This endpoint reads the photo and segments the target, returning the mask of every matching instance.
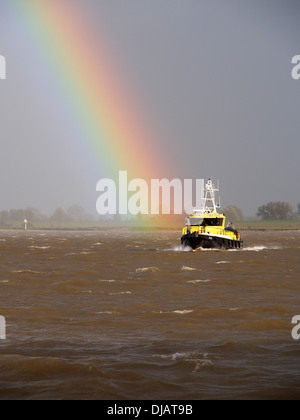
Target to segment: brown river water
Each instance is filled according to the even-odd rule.
[[[0,231],[0,315],[6,319],[6,340],[0,340],[0,399],[190,400],[217,399],[300,399],[300,342],[292,338],[292,318],[300,313],[300,231],[279,231],[241,232],[245,249],[228,251],[205,250],[193,252],[180,246],[180,232],[137,232],[121,231],[85,232]]]

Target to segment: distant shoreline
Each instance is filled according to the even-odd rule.
[[[51,231],[55,232],[60,231],[69,232],[76,231],[74,232],[87,231],[91,232],[114,231],[148,232],[155,231],[172,231],[181,233],[182,226],[174,222],[168,226],[163,224],[159,225],[148,226],[144,224],[138,225],[123,224],[119,222],[114,225],[97,222],[91,223],[93,222],[74,222],[70,223],[65,223],[60,225],[55,223],[49,224],[45,223],[29,225],[27,232],[42,231]],[[246,221],[239,221],[234,223],[236,228],[240,231],[244,232],[251,231],[300,231],[300,220],[270,220],[266,221],[258,220],[250,220]],[[16,222],[8,226],[0,226],[0,231],[25,231],[24,226],[20,222]]]

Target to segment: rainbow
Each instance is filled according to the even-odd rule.
[[[147,126],[145,117],[136,104],[137,100],[131,88],[122,79],[120,70],[121,66],[117,63],[113,54],[106,46],[104,41],[94,38],[91,27],[91,23],[84,11],[84,2],[80,3],[68,0],[11,0],[16,11],[26,27],[31,38],[38,48],[41,55],[50,69],[54,79],[71,110],[75,124],[80,124],[83,135],[81,147],[90,149],[95,158],[98,165],[109,176],[115,176],[118,171],[126,170],[131,177],[150,179],[168,173],[161,148],[162,141],[155,132],[155,128]]]

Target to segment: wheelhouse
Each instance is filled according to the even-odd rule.
[[[217,227],[225,227],[225,216],[220,214],[216,215],[217,214],[213,214],[211,215],[203,215],[203,217],[201,217],[195,216],[197,217],[191,216],[186,218],[186,225],[187,227],[191,226],[204,227],[208,226]]]

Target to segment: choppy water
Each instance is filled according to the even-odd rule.
[[[20,232],[2,231],[0,235],[0,314],[6,318],[6,340],[0,340],[0,399],[7,399],[155,399],[206,399],[275,398],[300,398],[300,342],[293,340],[291,318],[300,313],[300,232],[244,232],[244,250],[191,252],[180,247],[180,234],[173,232]]]

